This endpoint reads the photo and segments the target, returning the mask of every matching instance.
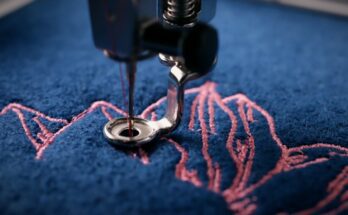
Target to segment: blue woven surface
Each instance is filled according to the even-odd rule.
[[[179,145],[162,140],[143,151],[150,161],[145,165],[140,153],[115,150],[103,139],[102,128],[107,121],[100,108],[88,114],[57,135],[43,152],[40,159],[36,159],[37,152],[21,123],[20,116],[24,120],[35,141],[41,143],[38,134],[42,130],[34,120],[38,113],[31,113],[25,106],[51,117],[64,119],[68,122],[53,122],[41,116],[37,117],[53,135],[96,101],[106,101],[124,109],[117,64],[105,58],[93,45],[86,1],[38,1],[27,7],[0,20],[0,119],[0,214],[26,213],[35,214],[91,214],[110,213],[183,214],[242,213],[269,214],[277,212],[296,212],[312,209],[309,213],[335,212],[343,214],[347,208],[348,124],[348,73],[348,19],[273,5],[241,1],[219,1],[217,15],[212,23],[219,30],[220,38],[219,62],[211,77],[211,81],[202,87],[201,94],[186,95],[185,118],[176,132],[168,137]],[[214,87],[216,82],[216,92],[223,97],[234,95],[244,95],[264,110],[274,119],[276,133],[286,150],[302,146],[314,146],[292,154],[307,156],[297,164],[289,162],[289,169],[278,163],[285,156],[271,134],[270,123],[262,112],[254,108],[254,122],[250,124],[255,149],[247,148],[246,158],[242,163],[253,162],[251,168],[242,165],[242,169],[251,170],[247,180],[241,180],[238,187],[226,191],[238,175],[238,169],[225,146],[231,126],[231,120],[219,105],[214,103],[216,135],[210,130],[208,104],[205,100],[202,119],[197,112],[193,131],[188,128],[191,106],[197,95],[203,97],[204,92],[210,95],[212,91],[202,90]],[[154,60],[139,63],[136,87],[135,110],[139,114],[147,107],[166,94],[167,69]],[[175,174],[182,156],[177,145],[187,152],[189,157],[185,165],[188,171],[197,171],[200,185]],[[250,146],[250,137],[245,130],[236,101],[226,102],[226,106],[235,113],[239,124],[235,134],[235,140],[248,141],[245,146]],[[209,145],[207,151],[214,166],[210,168],[203,149],[202,125],[208,125]],[[210,188],[209,169],[213,170],[214,180],[219,184]],[[273,176],[254,189],[250,188],[268,175]],[[242,155],[241,150],[234,141],[233,145],[236,154]],[[272,175],[277,163],[284,168]],[[242,207],[235,203],[250,201]],[[155,113],[163,113],[164,104]],[[202,82],[190,86],[199,87]],[[114,117],[118,114],[109,110]],[[255,155],[250,159],[252,149]]]

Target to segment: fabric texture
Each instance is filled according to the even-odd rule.
[[[125,108],[123,103],[118,64],[104,57],[92,43],[87,1],[56,1],[40,0],[0,20],[0,214],[189,214],[254,214],[293,213],[314,214],[328,212],[341,215],[348,211],[348,59],[348,19],[276,5],[250,1],[219,0],[216,17],[211,23],[218,29],[220,38],[219,63],[209,77],[190,84],[185,97],[185,115],[180,127],[172,134],[140,150],[128,151],[112,148],[103,137],[102,128],[110,118],[123,116]],[[166,93],[168,70],[155,59],[139,62],[136,80],[135,112],[145,118],[159,118],[165,110],[165,100],[160,100]]]

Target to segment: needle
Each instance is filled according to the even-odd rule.
[[[128,102],[128,125],[129,137],[133,137],[133,119],[134,115],[133,111],[134,101],[134,89],[135,81],[136,65],[136,61],[137,60],[133,59],[128,62],[127,63],[127,73],[129,85],[129,95]]]

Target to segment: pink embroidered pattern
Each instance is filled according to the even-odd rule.
[[[187,168],[186,165],[189,159],[189,153],[181,144],[170,138],[162,138],[174,146],[182,156],[176,166],[175,175],[180,180],[189,182],[198,187],[204,187],[223,196],[231,210],[237,214],[253,214],[257,208],[257,199],[252,193],[269,181],[278,174],[298,169],[303,169],[313,165],[329,161],[331,157],[338,156],[348,159],[348,148],[332,144],[320,143],[309,145],[304,145],[290,148],[283,144],[277,133],[273,117],[265,110],[242,94],[237,94],[223,98],[216,90],[216,83],[208,82],[201,86],[187,90],[184,93],[196,96],[191,105],[191,110],[188,127],[193,132],[200,132],[202,143],[201,153],[206,164],[208,183],[203,182],[199,177],[197,170]],[[0,112],[0,116],[12,111],[16,114],[26,135],[36,150],[36,158],[40,159],[48,146],[53,143],[55,139],[72,125],[96,110],[100,110],[108,120],[114,118],[111,113],[126,116],[124,111],[112,104],[104,101],[93,102],[89,108],[68,121],[64,119],[50,117],[33,109],[14,103],[8,105]],[[255,164],[256,142],[250,127],[259,120],[255,118],[255,114],[261,115],[267,123],[271,138],[281,153],[274,167],[255,182],[251,182],[250,177]],[[231,180],[230,186],[221,190],[221,180],[223,173],[220,165],[209,152],[209,138],[219,133],[215,123],[216,117],[216,106],[225,113],[231,123],[225,143],[225,147],[236,169],[236,174]],[[311,208],[296,213],[299,214],[312,214],[318,212],[337,199],[340,203],[339,207],[327,213],[336,214],[348,209],[348,166],[345,166],[341,172],[327,185],[327,196]],[[156,111],[166,100],[165,96],[145,109],[139,117],[157,119]],[[133,157],[139,157],[142,163],[146,165],[150,163],[150,158],[144,149],[139,149],[137,153],[132,153]],[[36,123],[40,131],[35,136],[28,126],[26,114],[33,116],[32,120]],[[307,153],[313,149],[320,149],[328,151],[326,155],[313,159]],[[43,121],[61,124],[61,128],[57,132],[52,132],[44,125]],[[237,132],[238,126],[242,127],[246,135],[244,139],[238,138]],[[230,107],[235,104],[236,110]],[[195,130],[198,125],[199,129]]]

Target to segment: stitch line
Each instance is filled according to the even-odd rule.
[[[329,161],[333,155],[348,159],[348,148],[334,144],[320,143],[298,146],[290,148],[283,144],[277,134],[274,119],[268,112],[242,94],[237,94],[222,98],[216,90],[216,83],[208,82],[199,87],[186,90],[184,94],[196,94],[191,105],[191,112],[188,127],[192,131],[197,123],[200,128],[200,134],[202,138],[202,145],[201,152],[206,163],[208,180],[206,188],[223,196],[231,210],[237,214],[253,214],[257,209],[257,200],[252,196],[254,191],[272,179],[275,175],[297,169],[303,169],[313,165]],[[70,122],[64,119],[50,117],[31,108],[15,103],[9,104],[0,111],[0,117],[10,111],[15,113],[19,120],[26,136],[36,150],[36,159],[42,158],[45,149],[57,139],[62,133],[94,111],[100,110],[105,119],[112,119],[114,114],[127,116],[126,112],[114,105],[104,101],[97,101],[84,111],[72,118]],[[252,184],[248,184],[252,173],[255,153],[255,140],[250,129],[250,123],[256,123],[254,116],[255,110],[265,118],[271,137],[280,151],[280,155],[274,167],[262,176],[259,180]],[[225,144],[231,160],[236,165],[236,172],[231,181],[231,185],[221,191],[221,182],[223,175],[220,164],[209,154],[209,134],[219,135],[215,125],[215,104],[226,114],[231,122],[230,129]],[[335,214],[348,209],[348,192],[347,188],[348,182],[348,165],[327,185],[327,196],[311,208],[300,211],[297,214],[310,214],[323,210],[337,198],[341,204],[335,209],[328,212]],[[189,182],[198,187],[203,187],[204,183],[198,176],[197,170],[188,170],[186,167],[189,157],[187,150],[179,143],[170,138],[164,139],[173,145],[180,154],[180,159],[175,168],[175,176],[180,180]],[[167,100],[163,97],[147,107],[140,116],[145,118],[149,117],[153,120],[157,119],[156,110]],[[240,116],[243,128],[247,135],[247,139],[243,142],[239,139],[235,139],[238,123],[236,115],[227,104],[231,103],[237,106],[238,115]],[[134,157],[138,157],[144,165],[150,164],[150,157],[144,148],[129,154]],[[329,157],[319,157],[312,160],[306,155],[307,150],[326,149]],[[28,125],[25,111],[35,116],[31,118],[41,130],[34,136]],[[63,125],[59,130],[53,133],[43,124],[42,119]],[[208,114],[208,124],[205,119],[206,109]],[[196,124],[196,112],[198,121]]]

